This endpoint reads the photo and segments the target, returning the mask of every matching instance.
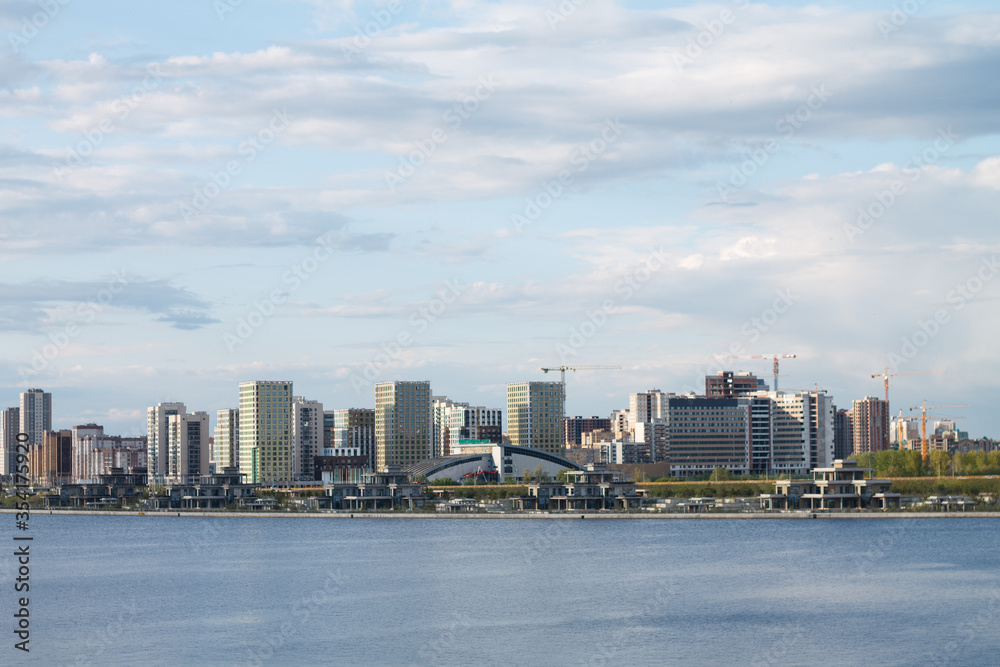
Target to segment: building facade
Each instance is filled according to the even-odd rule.
[[[14,474],[16,470],[17,437],[20,432],[20,407],[11,407],[0,411],[0,476],[9,476]]]
[[[44,432],[52,430],[52,394],[39,389],[29,389],[20,394],[19,423],[20,432],[26,433],[29,438],[28,443],[32,445],[41,443]]]
[[[216,472],[228,467],[239,468],[239,409],[222,409],[217,411],[216,425],[214,430],[213,447],[213,460]]]
[[[375,409],[351,408],[349,409],[339,409],[332,411],[333,427],[331,438],[331,447],[336,449],[357,448],[366,459],[366,467],[373,468],[376,462],[375,431]]]
[[[594,431],[611,431],[611,419],[594,416],[588,417],[575,416],[564,418],[564,442],[567,447],[579,447],[582,443],[582,434]]]
[[[166,478],[173,483],[186,483],[203,475],[208,475],[211,450],[209,443],[209,415],[205,411],[167,416],[168,436],[168,457]]]
[[[511,446],[527,447],[561,456],[565,448],[563,425],[565,414],[565,385],[561,382],[534,382],[511,383],[507,385],[507,405],[508,433]]]
[[[853,437],[853,454],[880,452],[891,448],[889,435],[890,425],[889,404],[881,399],[869,396],[853,402],[851,414]]]
[[[293,478],[301,481],[316,480],[314,472],[315,457],[322,455],[323,445],[323,434],[324,412],[322,403],[300,397],[293,397],[292,406],[292,440],[293,462]]]
[[[58,485],[70,483],[72,473],[72,430],[67,429],[56,431],[44,431],[41,442],[30,445],[29,461],[30,473],[34,483],[44,485]]]
[[[375,413],[376,469],[383,470],[388,466],[407,466],[431,458],[432,446],[432,431],[431,394],[429,381],[393,381],[376,383],[375,388]]]
[[[767,391],[765,383],[749,372],[741,371],[735,373],[731,371],[719,371],[716,376],[705,376],[705,396],[711,398],[730,398],[750,395],[760,391]]]
[[[169,430],[168,419],[173,416],[186,414],[186,406],[180,402],[165,402],[147,408],[147,467],[151,483],[163,480],[169,472]]]
[[[293,387],[291,381],[248,381],[239,384],[239,471],[245,481],[252,484],[287,485],[293,481],[293,456],[291,431]]]

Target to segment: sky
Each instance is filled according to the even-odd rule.
[[[325,408],[372,407],[377,380],[430,380],[433,394],[504,409],[507,382],[560,379],[541,367],[600,365],[621,368],[567,373],[567,415],[607,415],[639,390],[703,391],[705,374],[744,369],[773,382],[770,359],[723,358],[782,354],[780,389],[826,389],[839,407],[884,390],[878,372],[946,371],[891,378],[891,413],[927,402],[931,415],[954,419],[974,437],[1000,437],[1000,346],[998,194],[1000,184],[1000,12],[989,2],[661,2],[586,0],[505,1],[193,0],[140,4],[113,0],[0,1],[0,402],[13,407],[25,387],[52,391],[55,428],[96,421],[110,433],[144,434],[147,406],[180,400],[192,411],[236,407],[239,381],[291,380],[296,394],[323,402]]]

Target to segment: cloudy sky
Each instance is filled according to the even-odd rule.
[[[723,368],[771,375],[769,360],[713,360],[713,355],[796,354],[781,365],[782,389],[826,388],[839,406],[884,391],[876,372],[948,371],[893,379],[890,406],[972,404],[935,412],[959,420],[975,436],[1000,436],[998,211],[1000,182],[1000,15],[989,2],[772,2],[518,1],[186,0],[138,5],[117,0],[10,0],[0,3],[0,383],[6,406],[27,386],[53,391],[56,427],[97,420],[114,433],[143,433],[146,406],[174,399],[208,412],[236,406],[238,381],[289,378],[299,393],[333,408],[373,406],[373,380],[428,379],[436,395],[504,408],[506,382],[554,378],[539,367],[597,364],[623,368],[569,374],[567,412],[606,415],[635,391],[703,389],[703,375]]]

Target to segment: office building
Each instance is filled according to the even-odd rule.
[[[767,387],[762,380],[748,372],[740,371],[735,373],[731,371],[719,371],[716,376],[705,376],[705,396],[711,398],[729,398],[741,396],[747,396],[760,391],[766,391]]]
[[[247,483],[286,485],[293,481],[293,457],[291,432],[292,408],[292,381],[248,381],[239,384],[239,471]]]
[[[431,458],[432,446],[432,433],[431,394],[429,381],[393,381],[376,383],[375,388],[375,413],[376,469],[383,470],[388,466],[407,466]]]
[[[563,382],[533,382],[511,383],[507,385],[507,405],[508,433],[511,445],[531,448],[557,455],[562,455],[564,450],[565,386]]]

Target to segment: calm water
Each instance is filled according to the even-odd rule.
[[[432,520],[427,521],[88,517],[35,515],[31,578],[32,651],[28,660],[13,648],[9,629],[0,652],[0,664],[143,664],[552,665],[681,664],[803,665],[807,664],[1000,665],[1000,521],[987,519],[877,520],[580,521]],[[14,609],[9,558],[3,559],[2,611],[9,620]],[[0,521],[13,525],[13,515],[3,514]]]

